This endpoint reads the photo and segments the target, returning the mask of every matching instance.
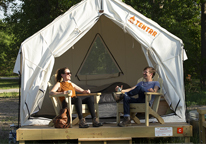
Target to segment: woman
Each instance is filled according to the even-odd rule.
[[[90,92],[90,90],[85,90],[81,88],[75,84],[70,81],[71,79],[71,74],[70,70],[67,67],[57,70],[56,75],[57,75],[56,79],[57,83],[55,85],[52,89],[50,93],[50,95],[67,94],[69,89],[70,90],[72,91],[72,104],[76,104],[75,105],[78,115],[80,121],[79,124],[79,128],[88,128],[89,126],[86,122],[84,118],[82,116],[82,103],[85,104],[87,104],[93,120],[93,127],[98,127],[103,125],[103,124],[98,122],[95,114],[94,105],[92,100],[91,97],[87,97],[82,100],[81,98],[77,97],[76,96],[76,91],[85,94],[89,94]],[[67,105],[65,101],[65,97],[60,97],[60,101],[62,102],[62,106],[63,108],[67,107]],[[63,79],[62,83],[61,80],[61,79]]]

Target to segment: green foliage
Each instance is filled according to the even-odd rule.
[[[197,92],[186,92],[186,98],[185,96],[186,104],[187,107],[199,105],[201,106],[202,105],[206,105],[206,101],[205,94],[206,96],[206,91],[201,91]]]
[[[4,24],[1,20],[0,24],[1,32],[0,41],[1,47],[3,47],[4,48],[0,50],[0,68],[1,70],[0,75],[4,76],[11,75],[12,75],[12,73],[15,62],[20,46],[23,41],[31,36],[35,33],[40,30],[52,21],[57,17],[65,12],[72,6],[81,1],[82,0],[32,0],[34,1],[28,0],[19,0],[22,2],[19,8],[17,5],[14,0],[2,0],[5,2],[9,2],[14,5],[12,5],[11,10],[14,13],[11,15],[7,15],[5,12],[6,17],[4,20]]]
[[[0,70],[1,68],[0,75],[6,76],[11,75],[12,75],[12,73],[15,61],[16,55],[13,55],[13,51],[12,47],[13,43],[12,39],[14,39],[14,35],[12,34],[10,29],[8,28],[8,24],[5,23],[0,20],[0,48],[1,46],[0,53]]]
[[[0,79],[0,88],[3,89],[19,88],[19,80],[17,79]]]
[[[73,5],[81,1],[79,0],[75,0],[77,1],[72,0],[68,1],[69,0],[37,0],[33,1],[29,0],[21,0],[22,4],[20,9],[15,9],[17,8],[12,9],[13,13],[11,16],[7,16],[7,18],[5,19],[8,23],[13,24],[13,25],[12,29],[16,39],[15,38],[15,43],[14,47],[19,47],[23,41],[31,36],[35,33],[43,28],[47,25],[57,17],[65,12]],[[14,52],[17,54],[17,51]]]
[[[130,5],[135,9],[147,17],[151,18],[153,20],[173,34],[183,40],[186,52],[189,59],[184,62],[184,70],[185,74],[190,74],[194,77],[199,79],[201,67],[204,62],[201,58],[201,38],[200,5],[202,3],[206,0],[200,0],[196,1],[192,0],[151,0],[122,0],[126,3]],[[0,56],[1,58],[0,68],[5,69],[8,65],[11,72],[11,68],[13,68],[16,57],[21,44],[24,40],[28,38],[51,22],[57,17],[65,12],[72,6],[81,1],[82,0],[32,0],[19,0],[23,3],[19,9],[13,0],[3,0],[3,2],[9,2],[13,3],[12,14],[10,17],[8,14],[5,20],[7,22],[5,23],[7,30],[2,36],[4,40],[4,48],[2,51]],[[8,75],[9,73],[4,72],[2,73]],[[4,52],[7,50],[9,52]]]
[[[184,62],[184,70],[185,74],[190,74],[194,76],[192,77],[199,78],[200,78],[200,71],[202,63],[203,63],[201,59],[201,27],[200,23],[201,19],[200,14],[201,9],[199,5],[193,0],[146,0],[148,1],[140,0],[124,0],[125,2],[133,7],[138,11],[147,17],[151,18],[153,20],[170,32],[178,37],[183,40],[184,46],[184,48],[186,51],[188,58],[189,59]]]
[[[4,93],[0,93],[0,98],[16,98],[20,95],[19,94],[18,92],[7,92],[9,93],[5,92]]]

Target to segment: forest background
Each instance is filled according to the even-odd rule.
[[[183,40],[184,46],[189,60],[184,61],[184,70],[185,80],[196,79],[199,81],[199,87],[202,89],[206,89],[205,80],[206,82],[206,0],[121,0],[131,6],[139,12],[149,18],[156,22],[161,26],[170,32],[178,37]],[[13,70],[15,62],[21,43],[26,39],[44,27],[51,22],[57,17],[65,12],[72,6],[81,1],[82,0],[17,0],[22,3],[18,4],[16,0],[0,0],[0,8],[4,13],[4,18],[0,22],[0,76],[10,76],[14,75]],[[12,12],[8,15],[8,8]]]

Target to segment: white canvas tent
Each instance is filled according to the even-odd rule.
[[[72,81],[78,85],[83,86],[98,87],[106,84],[110,84],[116,82],[123,82],[131,86],[135,85],[137,81],[142,75],[142,71],[145,66],[153,66],[157,71],[159,75],[164,81],[165,98],[170,106],[180,118],[185,119],[185,99],[183,75],[183,60],[187,58],[183,48],[183,44],[181,40],[163,28],[153,21],[147,18],[133,9],[133,8],[118,0],[84,0],[71,8],[65,13],[57,18],[44,28],[24,41],[21,45],[14,69],[15,74],[21,71],[21,96],[20,113],[21,125],[38,124],[29,119],[30,115],[37,112],[43,107],[49,109],[47,102],[42,105],[44,98],[48,98],[47,85],[51,75],[54,74],[57,69],[65,66],[69,67],[73,74]],[[101,40],[102,44],[109,54],[117,70],[115,72],[99,74],[81,74],[81,70],[86,62],[95,40],[97,37]]]

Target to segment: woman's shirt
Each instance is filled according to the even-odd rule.
[[[59,87],[58,92],[64,92],[65,91],[72,90],[72,96],[70,97],[75,97],[76,95],[75,89],[74,88],[72,84],[73,83],[70,83],[66,81],[64,82],[65,81],[61,82],[60,83],[60,89]],[[59,97],[60,101],[62,102],[65,98],[66,97]]]

